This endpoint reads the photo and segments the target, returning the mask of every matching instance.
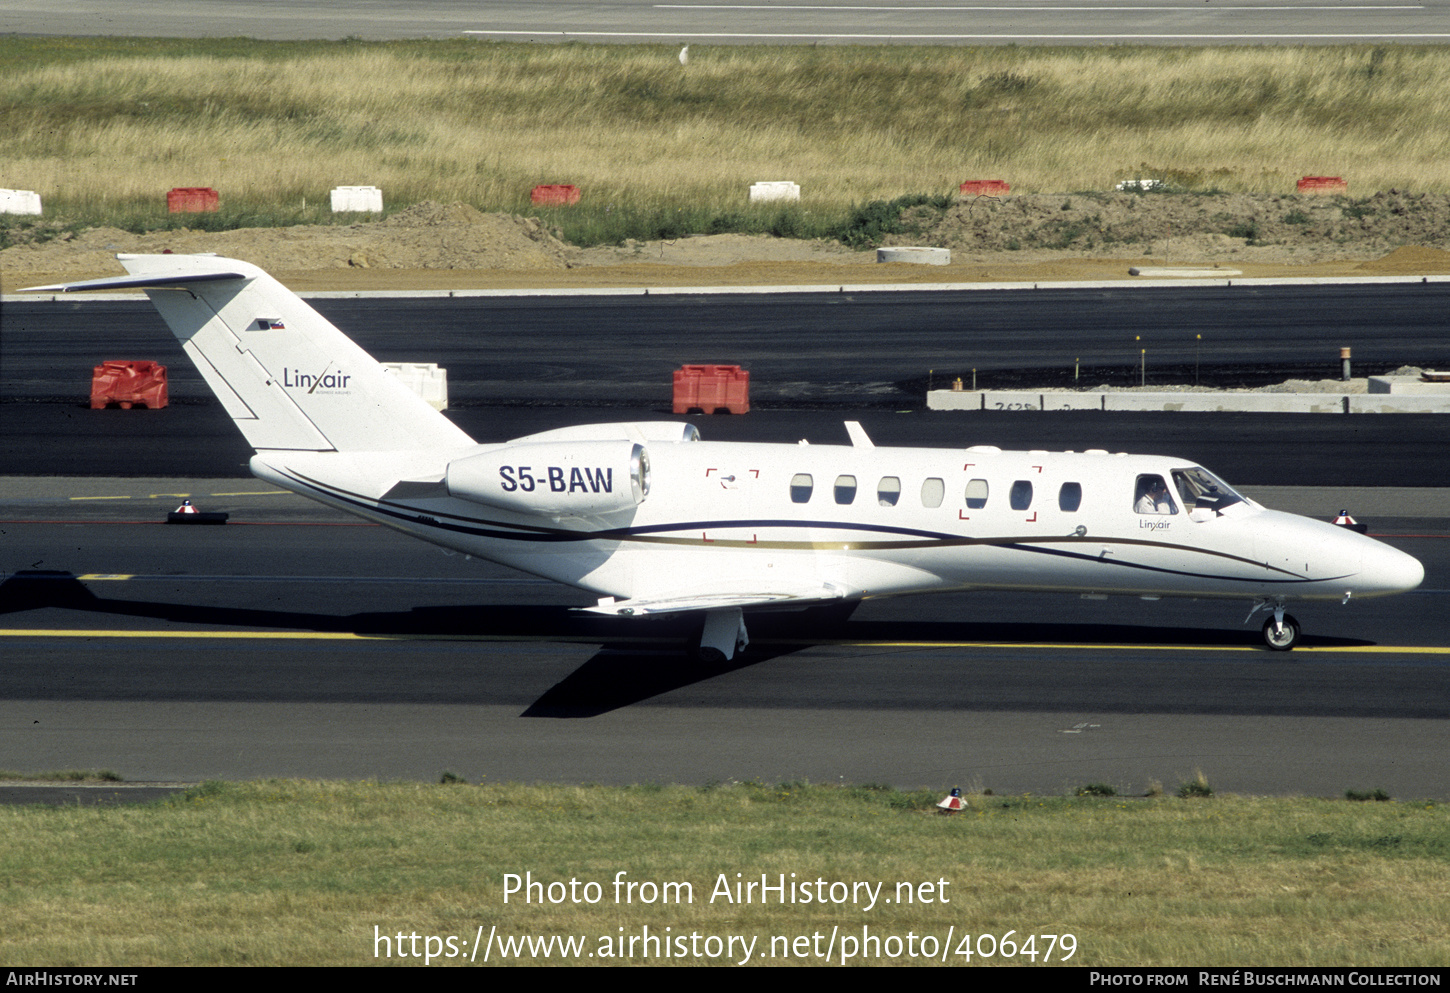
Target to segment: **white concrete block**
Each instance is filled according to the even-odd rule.
[[[1450,395],[1444,394],[1438,395],[1367,394],[1350,396],[1350,412],[1367,414],[1376,413],[1450,413]]]
[[[1097,393],[1085,393],[1073,391],[1047,391],[1042,394],[1042,409],[1047,411],[1060,410],[1103,410],[1103,394]]]
[[[331,190],[331,208],[333,212],[379,212],[383,211],[382,192],[380,188],[369,186],[341,186]]]
[[[1064,391],[967,391],[935,390],[928,393],[928,409],[951,410],[1100,410],[1102,406],[1102,394]]]
[[[937,265],[949,265],[951,260],[950,250],[945,248],[896,246],[877,249],[877,263],[896,262]]]
[[[983,394],[976,391],[932,390],[927,393],[927,401],[928,409],[939,410],[982,410]]]
[[[1217,412],[1230,411],[1276,413],[1344,413],[1344,397],[1338,394],[1305,393],[1301,394],[1282,393],[1109,392],[1104,395],[1105,410],[1188,412]]]
[[[38,215],[42,213],[41,199],[35,191],[0,189],[0,213]]]
[[[749,198],[750,202],[765,201],[798,201],[800,197],[800,188],[797,183],[790,181],[765,181],[752,184],[749,189]]]
[[[1368,379],[1368,394],[1421,395],[1432,395],[1450,396],[1450,382],[1426,382],[1418,376],[1375,376]]]
[[[993,411],[1042,410],[1043,394],[1039,391],[985,391],[981,394],[983,402],[982,410]]]
[[[396,376],[427,402],[436,410],[446,410],[448,405],[447,380],[446,369],[442,369],[435,364],[394,362],[381,363],[384,369]]]
[[[1450,392],[1437,395],[1373,394],[1183,392],[1125,392],[1085,393],[1065,391],[972,391],[932,390],[927,395],[928,410],[1100,410],[1111,411],[1303,413],[1343,414],[1347,413],[1450,413]]]
[[[1242,270],[1213,267],[1156,267],[1152,266],[1142,267],[1129,267],[1129,275],[1151,278],[1174,278],[1197,279],[1228,278],[1242,275]]]

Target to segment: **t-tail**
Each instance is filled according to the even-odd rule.
[[[381,452],[419,451],[472,445],[470,438],[291,291],[255,265],[209,255],[119,255],[118,259],[131,275],[35,288],[61,292],[110,289],[143,289],[251,445],[258,450]]]

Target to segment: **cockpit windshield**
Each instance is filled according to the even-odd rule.
[[[1196,510],[1211,511],[1219,514],[1227,507],[1244,502],[1244,498],[1223,481],[1201,467],[1193,467],[1172,470],[1172,476],[1186,509],[1190,513]]]

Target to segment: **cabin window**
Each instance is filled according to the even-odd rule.
[[[1147,515],[1169,515],[1177,513],[1177,509],[1162,476],[1145,474],[1137,477],[1135,489],[1134,507],[1135,513]]]
[[[923,507],[932,508],[940,507],[943,501],[945,492],[944,481],[939,478],[929,478],[924,481],[921,490],[921,499]]]
[[[972,479],[967,484],[965,494],[966,506],[970,509],[980,509],[986,506],[989,490],[987,481],[982,479]]]
[[[834,495],[835,503],[841,505],[851,504],[854,500],[857,492],[857,482],[856,477],[849,475],[841,475],[836,478],[834,486]]]
[[[1012,484],[1009,494],[1009,503],[1013,510],[1025,510],[1030,508],[1033,496],[1032,482],[1025,480],[1017,480]]]
[[[802,504],[806,503],[810,500],[813,490],[813,477],[809,474],[797,474],[792,477],[790,488],[790,496],[793,503]]]
[[[901,493],[901,485],[898,477],[884,477],[879,481],[877,493],[879,506],[893,506],[897,504]]]
[[[1059,492],[1059,507],[1062,512],[1077,512],[1080,506],[1082,494],[1081,485],[1075,482],[1068,482],[1061,485]]]

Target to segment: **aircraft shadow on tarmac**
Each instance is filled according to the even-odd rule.
[[[1114,625],[997,623],[921,620],[894,622],[846,620],[849,611],[833,608],[751,615],[751,647],[728,662],[700,662],[691,653],[699,622],[686,617],[657,618],[645,624],[633,620],[595,617],[560,606],[480,605],[414,607],[405,611],[338,614],[188,604],[153,600],[98,597],[71,572],[24,571],[0,582],[0,615],[50,609],[246,631],[293,631],[349,633],[387,639],[555,641],[602,645],[593,656],[530,703],[520,716],[550,718],[589,718],[811,648],[868,644],[897,646],[905,652],[938,646],[990,646],[995,650],[1073,648],[1098,651],[1111,645],[1129,651],[1135,646],[1239,649],[1258,644],[1255,630]],[[1319,646],[1361,647],[1371,642],[1322,637],[1305,640]],[[1294,660],[1266,650],[1242,655],[1244,663]],[[978,695],[973,703],[990,708],[992,704]],[[1162,653],[1163,662],[1174,661],[1173,653]]]

